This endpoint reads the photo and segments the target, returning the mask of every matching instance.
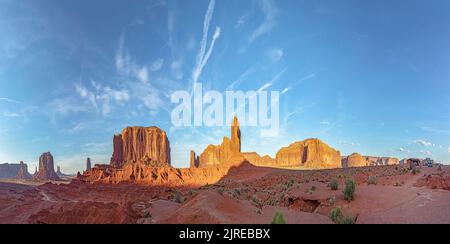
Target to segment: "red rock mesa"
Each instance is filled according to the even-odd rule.
[[[53,157],[50,152],[46,152],[41,155],[39,159],[39,170],[35,176],[34,177],[35,180],[59,180],[59,178],[54,169],[54,161]]]

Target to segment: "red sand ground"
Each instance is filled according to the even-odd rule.
[[[26,185],[14,183],[0,183],[0,223],[181,223],[270,223],[276,211],[282,212],[287,223],[332,223],[328,215],[333,208],[340,207],[346,215],[351,216],[358,223],[450,223],[450,167],[435,168],[422,168],[421,172],[415,175],[396,166],[375,167],[329,170],[303,171],[248,167],[234,169],[218,183],[194,189],[161,187],[125,184],[113,185],[81,183],[77,181],[67,184]],[[344,200],[342,190],[345,178],[353,178],[357,183],[355,198],[351,203]],[[327,185],[331,179],[338,179],[340,188],[333,192]],[[378,183],[374,185],[367,185],[368,176],[376,176]]]

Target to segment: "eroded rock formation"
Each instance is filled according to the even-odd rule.
[[[91,165],[91,159],[88,157],[86,161],[86,171],[87,171],[91,170],[92,166]]]
[[[354,153],[350,155],[342,158],[342,167],[346,168],[347,167],[363,167],[367,166],[367,160],[363,156],[358,153]]]
[[[367,156],[363,156],[358,153],[354,153],[351,155],[342,157],[342,167],[346,168],[347,167],[356,167],[373,166],[394,165],[395,165],[399,164],[399,160],[397,158],[387,157],[379,157]]]
[[[260,156],[258,153],[254,152],[244,152],[242,154],[247,161],[256,166],[265,166],[269,167],[272,166],[276,166],[276,159],[273,158],[267,155],[263,156]]]
[[[324,169],[341,168],[341,159],[340,152],[332,148],[320,140],[318,139],[306,139],[308,140],[297,142],[292,144],[287,147],[282,148],[277,152],[276,157],[276,166],[283,167],[298,167],[308,169]]]
[[[231,139],[228,137],[224,137],[222,143],[219,145],[210,145],[200,154],[198,167],[204,167],[224,165],[229,165],[233,163],[231,162],[239,161],[239,159],[243,159],[243,157],[240,152],[241,152],[241,136],[238,119],[234,117],[231,127]]]
[[[142,164],[154,167],[159,167],[170,166],[170,145],[166,133],[157,127],[127,127],[122,132],[122,134],[113,136],[113,153],[110,164],[117,168],[121,168],[126,164]]]
[[[381,157],[365,156],[365,158],[369,166],[374,166],[391,165],[395,165],[399,164],[399,160],[398,158],[388,157]]]
[[[198,168],[199,166],[199,156],[196,156],[196,152],[191,150],[190,155],[190,168]]]
[[[46,152],[41,155],[39,159],[39,170],[37,174],[33,177],[36,180],[59,180],[59,178],[54,169],[54,161],[53,157],[50,152]]]
[[[29,174],[27,165],[21,161],[19,164],[12,164],[6,163],[4,164],[0,164],[0,178],[20,179],[30,179],[33,177]]]
[[[15,178],[18,179],[32,179],[32,175],[28,172],[28,168],[27,164],[25,164],[22,160],[19,165],[19,169]]]

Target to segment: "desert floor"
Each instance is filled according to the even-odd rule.
[[[358,224],[375,223],[450,223],[450,166],[421,168],[420,173],[414,174],[397,166],[389,166],[326,170],[304,171],[243,166],[232,170],[218,183],[197,188],[179,188],[125,184],[113,185],[83,183],[78,181],[55,183],[38,183],[30,181],[4,180],[0,182],[0,223],[193,223],[271,223],[276,210],[282,212],[287,223],[324,224],[332,222],[329,216],[332,209],[338,207]],[[342,191],[346,178],[353,178],[357,184],[354,201],[344,201]],[[332,191],[327,185],[333,178],[339,181],[339,190]],[[375,184],[368,184],[369,175],[378,182]]]

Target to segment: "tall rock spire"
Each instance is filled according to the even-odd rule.
[[[88,157],[86,161],[86,171],[87,171],[91,170],[91,166],[92,168],[91,163],[91,159]]]
[[[233,119],[231,127],[231,146],[232,152],[241,152],[241,134],[239,126],[239,122],[237,117],[236,115]]]

